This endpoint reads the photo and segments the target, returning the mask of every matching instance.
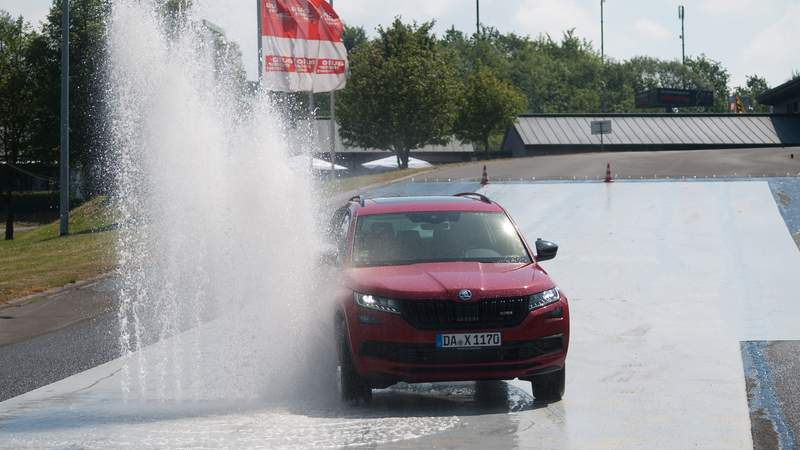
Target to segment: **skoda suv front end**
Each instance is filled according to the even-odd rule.
[[[460,194],[452,197],[407,197],[370,199],[356,198],[334,216],[333,229],[337,240],[341,285],[335,318],[336,334],[339,356],[339,380],[342,397],[348,400],[369,399],[373,388],[382,388],[398,382],[418,382],[522,379],[531,381],[535,398],[547,401],[559,400],[564,394],[566,357],[569,339],[569,311],[567,298],[538,263],[556,256],[557,246],[549,241],[536,240],[534,253],[504,209],[484,196],[476,194]]]

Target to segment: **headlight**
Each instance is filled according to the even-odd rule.
[[[400,302],[397,300],[380,297],[367,294],[361,294],[354,291],[354,299],[357,305],[370,309],[396,314],[401,314]]]
[[[557,287],[529,296],[529,310],[537,309],[542,307],[556,302],[560,300],[560,293]]]

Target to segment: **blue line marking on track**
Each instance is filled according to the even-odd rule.
[[[776,178],[768,180],[769,185],[773,193],[776,203],[781,214],[784,219],[791,234],[794,235],[800,232],[800,179],[794,178]]]
[[[743,341],[741,345],[742,356],[746,376],[755,382],[755,386],[752,392],[752,397],[751,409],[761,409],[766,414],[767,418],[772,424],[777,436],[779,449],[795,449],[795,438],[785,419],[776,394],[772,371],[765,359],[763,352],[769,343],[765,341]]]

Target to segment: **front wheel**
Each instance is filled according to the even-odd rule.
[[[372,397],[372,389],[366,380],[358,374],[352,360],[352,356],[342,325],[337,329],[339,348],[339,360],[337,368],[337,373],[339,393],[342,400],[349,403],[369,403]]]
[[[548,402],[553,402],[561,400],[565,391],[565,367],[557,371],[536,376],[531,379],[533,394],[536,400]]]

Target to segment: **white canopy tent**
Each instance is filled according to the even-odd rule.
[[[318,158],[314,158],[309,162],[309,155],[298,155],[293,157],[289,158],[289,165],[294,169],[305,169],[309,167],[316,171],[331,171],[331,162]],[[349,170],[345,167],[334,163],[333,170],[336,171]]]
[[[362,167],[369,169],[398,169],[399,167],[396,155],[391,156],[368,162],[362,164]],[[426,161],[410,157],[408,159],[408,168],[426,168],[433,167],[433,165]]]

